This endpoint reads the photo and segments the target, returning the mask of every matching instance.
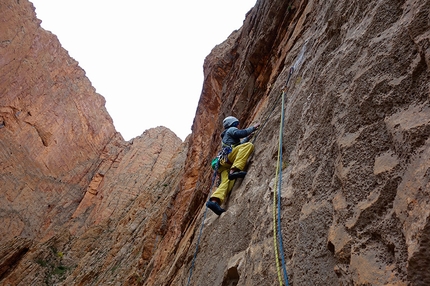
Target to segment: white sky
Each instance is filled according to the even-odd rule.
[[[30,0],[36,8],[37,17],[42,21],[41,26],[58,37],[62,45],[84,70],[98,93],[105,97],[107,110],[113,119],[116,128],[126,140],[139,136],[147,129],[162,125],[167,127],[177,134],[183,141],[191,132],[191,128],[203,84],[203,62],[214,46],[223,42],[235,30],[241,27],[246,14],[255,4],[257,0],[218,0],[214,1],[200,0],[165,1],[125,0],[121,1],[101,0]]]

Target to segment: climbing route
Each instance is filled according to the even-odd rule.
[[[289,286],[288,275],[286,269],[286,264],[284,252],[281,223],[281,195],[282,177],[283,155],[282,151],[285,110],[285,101],[286,89],[291,77],[295,70],[301,66],[306,48],[307,40],[305,42],[294,65],[290,69],[288,77],[282,91],[281,118],[280,122],[278,152],[277,165],[275,179],[275,183],[273,195],[273,222],[274,244],[275,259],[279,284],[282,286],[285,281],[285,286]],[[279,257],[281,258],[282,267],[282,271],[284,282],[282,279],[281,271],[279,263]]]
[[[285,107],[285,90],[292,75],[294,71],[294,67],[291,67],[287,80],[282,92],[281,117],[279,133],[278,155],[277,162],[277,166],[275,178],[275,183],[273,195],[273,222],[274,244],[275,259],[278,277],[279,284],[283,285],[279,262],[279,256],[281,257],[282,265],[283,277],[286,285],[288,286],[288,275],[287,275],[282,236],[281,225],[281,196],[282,174],[282,159],[283,131],[284,127]]]
[[[272,109],[254,136],[252,142],[254,142],[261,131],[267,123],[279,102],[281,99],[281,117],[279,131],[278,154],[273,200],[273,225],[275,258],[279,284],[288,286],[289,284],[283,245],[281,223],[281,197],[282,175],[282,156],[283,136],[285,112],[285,103],[286,89],[291,77],[295,70],[295,68],[299,68],[302,62],[306,48],[306,41],[297,59],[293,66],[291,67],[285,84],[282,90],[282,94],[276,101]],[[192,275],[196,260],[205,220],[207,213],[208,207],[207,204],[203,216],[202,221],[197,239],[195,251],[189,272],[187,286],[190,285]],[[210,188],[209,197],[210,197],[217,175],[219,164],[219,160],[214,160],[212,163],[212,167],[214,171]],[[281,265],[279,263],[279,257],[281,260]],[[282,265],[282,274],[281,271],[281,267]]]

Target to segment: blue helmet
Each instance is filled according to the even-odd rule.
[[[223,125],[225,129],[230,127],[236,124],[236,127],[239,122],[240,121],[236,118],[232,116],[230,116],[226,117],[223,121]]]

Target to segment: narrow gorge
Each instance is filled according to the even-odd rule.
[[[116,131],[102,95],[98,94],[83,70],[61,45],[56,36],[42,28],[32,3],[27,0],[4,0],[0,5],[0,203],[0,285],[278,285],[280,272],[275,256],[273,208],[282,106],[280,100],[283,90],[285,95],[280,210],[284,263],[290,285],[430,285],[430,50],[430,0],[368,1],[257,0],[255,6],[246,14],[243,26],[214,48],[203,63],[204,81],[191,132],[184,142],[166,127],[160,126],[144,131],[142,135],[127,141]],[[204,207],[211,190],[212,170],[209,163],[219,150],[223,119],[230,115],[240,118],[242,126],[263,123],[254,142],[255,150],[248,163],[247,176],[237,181],[226,204],[226,212],[219,217]]]

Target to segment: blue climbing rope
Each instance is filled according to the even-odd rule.
[[[203,227],[204,229],[204,224],[208,208],[206,205],[206,207],[199,232],[198,238],[196,243],[196,247],[192,262],[190,270],[190,272],[188,280],[187,285],[190,285],[190,282],[197,255],[200,241],[202,233]],[[218,163],[214,171],[211,184],[209,195],[211,194],[211,191],[214,185],[217,174],[218,168]]]
[[[292,75],[294,71],[294,67],[291,67],[284,89],[282,93],[282,103],[281,118],[279,136],[279,147],[278,151],[279,153],[278,158],[279,156],[278,164],[279,164],[278,168],[279,170],[278,183],[277,185],[278,189],[277,212],[278,216],[277,217],[278,222],[277,225],[278,230],[279,248],[279,252],[281,257],[283,274],[286,286],[289,285],[284,252],[283,241],[281,227],[281,196],[282,176],[283,158],[282,160],[283,151],[282,153],[283,139],[284,122],[285,114],[285,90]]]
[[[285,91],[282,94],[282,104],[281,121],[280,125],[279,154],[279,167],[280,173],[278,177],[278,192],[277,209],[278,219],[277,228],[278,226],[279,252],[281,257],[283,273],[284,277],[285,284],[288,286],[288,277],[287,275],[285,259],[283,247],[283,243],[281,227],[281,196],[282,174],[282,169],[283,165],[282,154],[283,139],[284,115],[284,111]]]

